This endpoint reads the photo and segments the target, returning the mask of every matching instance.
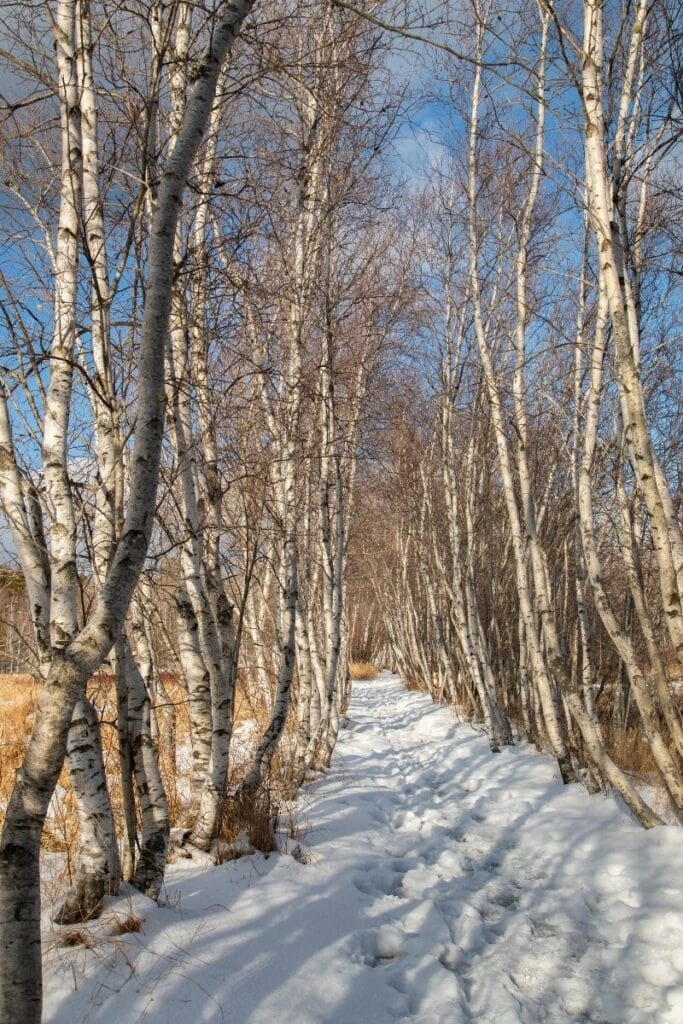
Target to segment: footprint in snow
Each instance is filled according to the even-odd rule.
[[[388,960],[392,960],[398,957],[403,953],[405,945],[405,938],[401,931],[394,925],[386,924],[379,927],[372,937],[371,946],[375,963]]]
[[[471,820],[478,824],[482,824],[486,822],[488,816],[481,811],[470,811],[469,816]]]
[[[554,938],[560,933],[560,929],[555,925],[546,920],[530,917],[532,933],[539,939],[545,939]]]
[[[352,960],[363,963],[369,967],[375,968],[394,960],[401,956],[405,947],[405,937],[402,931],[397,925],[385,924],[377,928],[370,929],[352,939],[349,952]],[[398,990],[398,985],[391,986]]]
[[[387,868],[379,868],[357,876],[353,880],[353,884],[357,891],[365,895],[376,896],[397,896],[402,895],[403,874]]]
[[[489,928],[494,928],[502,923],[504,915],[500,906],[496,905],[491,901],[478,908],[481,919]]]
[[[399,854],[395,854],[390,851],[387,851],[393,859],[390,861],[388,866],[394,871],[402,874],[409,870],[415,866],[415,857],[408,858],[407,853],[411,852],[410,848],[404,852]]]
[[[510,891],[504,891],[491,897],[491,902],[500,907],[506,910],[516,909],[519,903],[519,895],[516,894]]]

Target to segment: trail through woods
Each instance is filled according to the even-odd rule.
[[[560,784],[555,762],[524,745],[492,756],[485,738],[422,695],[406,692],[397,678],[384,673],[377,682],[355,684],[348,728],[342,732],[329,774],[307,786],[295,809],[303,837],[287,840],[288,853],[244,857],[213,869],[185,860],[169,867],[164,905],[158,907],[138,894],[115,899],[87,936],[92,948],[57,946],[58,928],[47,937],[46,1020],[55,1024],[123,1021],[156,1024],[264,1024],[282,1020],[305,1024],[377,1024],[404,1019],[429,1024],[542,1024],[589,1021],[595,1024],[672,1024],[683,1020],[683,853],[678,830],[661,828],[645,833],[610,799]],[[132,913],[143,917],[142,932],[113,936],[114,924]]]

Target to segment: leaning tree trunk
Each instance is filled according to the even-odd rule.
[[[494,368],[489,339],[484,325],[479,268],[479,234],[481,229],[477,215],[477,153],[478,121],[482,73],[481,64],[477,64],[472,97],[468,162],[469,166],[468,186],[469,282],[472,299],[475,332],[482,362],[491,411],[514,557],[517,590],[526,636],[528,653],[534,680],[538,690],[545,724],[563,781],[567,783],[576,781],[563,724],[561,702],[557,688],[550,674],[545,660],[527,573],[526,550],[506,429],[505,417],[501,395]],[[484,23],[478,29],[478,57],[482,55]]]
[[[223,13],[203,60],[199,63],[177,143],[160,178],[158,197],[150,239],[147,285],[140,343],[136,432],[127,513],[106,580],[83,631],[53,656],[50,672],[37,705],[33,730],[6,814],[0,844],[0,1019],[5,1024],[39,1024],[42,1006],[39,856],[40,839],[47,810],[65,757],[68,732],[76,702],[82,697],[86,681],[103,661],[120,630],[147,551],[155,510],[159,463],[164,422],[163,359],[168,327],[173,275],[173,242],[186,180],[209,120],[220,68],[254,0],[234,0]]]
[[[586,177],[590,213],[600,257],[601,287],[608,305],[614,335],[617,375],[632,466],[650,516],[652,540],[664,618],[679,664],[683,669],[683,603],[681,591],[683,580],[683,540],[680,525],[672,513],[673,505],[668,486],[652,445],[645,404],[640,364],[640,327],[625,262],[625,249],[629,241],[622,228],[624,219],[618,208],[625,205],[625,183],[619,180],[616,165],[625,166],[622,158],[608,162],[604,80],[603,0],[584,0],[584,50],[582,54],[580,87],[585,126]],[[645,0],[639,1],[631,27],[627,66],[622,89],[620,118],[615,143],[620,158],[626,124],[625,112],[632,100],[633,78],[632,70],[645,43],[644,26],[649,6]]]

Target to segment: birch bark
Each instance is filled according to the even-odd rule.
[[[86,681],[106,656],[120,629],[147,550],[153,518],[164,416],[162,366],[168,325],[172,280],[173,241],[187,175],[209,120],[220,68],[252,4],[247,0],[237,0],[221,9],[206,55],[200,63],[177,142],[161,176],[148,257],[147,289],[140,344],[138,410],[127,513],[106,580],[88,621],[78,635],[54,655],[46,685],[38,701],[34,727],[7,811],[0,842],[0,925],[2,956],[0,960],[0,1018],[7,1024],[38,1024],[41,1014],[40,903],[38,864],[40,837],[47,808],[65,756],[68,731],[76,702],[81,699]],[[49,414],[55,422],[48,432],[46,455],[57,450],[60,434],[60,417],[56,409]],[[61,612],[72,607],[68,587],[52,616],[55,634],[59,633]],[[65,549],[59,578],[69,580],[68,553]],[[54,390],[68,395],[68,382],[61,380]],[[64,1],[65,16],[72,17],[73,9]],[[67,126],[64,145],[71,147],[71,137]],[[72,244],[66,224],[65,244]],[[57,285],[59,295],[69,275]],[[64,522],[68,534],[68,515]]]
[[[477,153],[478,121],[482,75],[481,64],[477,63],[474,74],[469,136],[469,176],[468,180],[470,272],[469,283],[472,300],[475,331],[482,362],[491,411],[514,555],[518,597],[525,630],[528,652],[535,683],[538,688],[546,728],[564,782],[572,782],[576,779],[563,729],[561,705],[557,688],[548,671],[536,622],[526,566],[527,559],[519,507],[516,498],[511,460],[506,433],[501,398],[484,324],[478,262],[479,246],[476,208],[477,186]],[[480,61],[483,53],[483,37],[485,22],[481,19],[478,23],[477,55]]]
[[[624,140],[628,111],[632,103],[636,64],[644,41],[648,4],[640,0],[631,23],[617,129],[614,168],[611,174],[608,168],[604,90],[605,65],[602,0],[583,0],[584,31],[580,90],[583,104],[589,206],[599,253],[601,279],[614,331],[619,386],[624,410],[624,427],[634,471],[650,514],[653,540],[666,625],[683,669],[683,605],[681,597],[683,538],[679,524],[671,514],[671,497],[664,475],[652,448],[640,373],[640,340],[638,319],[625,261],[625,239],[618,207],[623,198],[620,176],[626,158]]]

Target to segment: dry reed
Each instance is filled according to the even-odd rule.
[[[349,672],[352,680],[365,681],[373,680],[378,677],[379,671],[375,666],[370,663],[362,661],[352,661],[349,665]]]

